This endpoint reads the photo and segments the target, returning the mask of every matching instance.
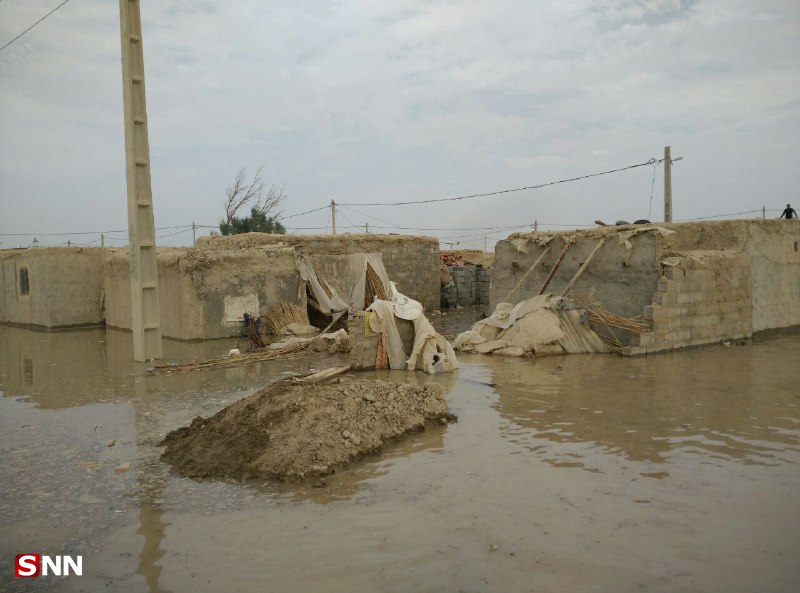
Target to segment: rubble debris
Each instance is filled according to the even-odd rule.
[[[167,446],[161,458],[170,463],[174,472],[185,477],[204,478],[270,478],[287,482],[318,477],[338,471],[359,458],[378,451],[385,445],[405,435],[457,419],[448,409],[439,385],[421,386],[347,377],[341,377],[325,383],[278,382],[225,408],[210,418],[197,417],[189,425],[170,432],[160,445]]]
[[[458,351],[513,356],[600,352],[607,352],[608,348],[599,335],[590,328],[585,310],[564,298],[548,294],[537,296],[514,305],[510,303],[499,303],[493,315],[477,322],[472,328],[456,337],[452,347]]]
[[[458,254],[452,251],[440,251],[439,256],[441,261],[447,266],[464,266],[464,259]]]

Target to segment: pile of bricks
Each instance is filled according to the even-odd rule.
[[[441,303],[442,307],[464,306],[478,304],[488,304],[490,296],[490,272],[480,267],[466,265],[464,266],[447,266],[453,281],[441,289]]]

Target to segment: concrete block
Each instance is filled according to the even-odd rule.
[[[639,346],[655,346],[657,338],[653,335],[649,334],[642,334],[637,337],[635,341],[637,341]]]

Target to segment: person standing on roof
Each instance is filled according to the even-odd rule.
[[[792,219],[797,219],[798,215],[796,211],[792,208],[790,204],[787,204],[786,209],[784,210],[779,218],[783,220],[784,216],[787,220]]]

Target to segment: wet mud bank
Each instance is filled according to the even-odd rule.
[[[420,386],[344,376],[326,383],[312,384],[285,381],[273,384],[225,408],[210,418],[197,417],[189,425],[170,432],[161,444],[167,446],[162,457],[178,475],[195,478],[266,478],[289,481],[320,477],[341,470],[356,459],[378,451],[386,444],[397,440],[407,434],[424,430],[428,425],[444,425],[457,418],[449,412],[440,387],[435,384]]]

